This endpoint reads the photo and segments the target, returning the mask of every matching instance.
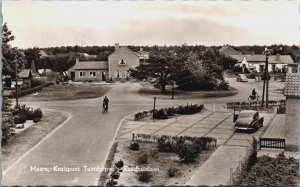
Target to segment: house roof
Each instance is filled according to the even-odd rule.
[[[243,54],[238,51],[232,48],[231,46],[227,45],[225,46],[224,46],[220,49],[219,50],[220,53],[226,55],[226,56],[233,55],[241,55]]]
[[[39,53],[42,57],[48,56],[46,52],[44,50],[40,50]]]
[[[108,62],[106,61],[78,61],[80,62],[75,62],[77,63],[73,66],[74,70],[79,70],[80,68],[80,70],[99,69],[108,69]]]
[[[118,47],[120,48],[114,51],[114,52],[109,55],[110,56],[122,49],[122,50],[126,50],[131,53],[137,56],[138,57],[140,56],[134,52],[127,47],[125,46],[120,46],[122,47]]]
[[[21,78],[29,78],[31,75],[31,70],[29,69],[23,69],[18,73],[18,77]]]
[[[289,73],[286,75],[285,84],[284,95],[288,97],[299,97],[300,99],[300,73]]]
[[[242,62],[243,58],[246,58],[247,62],[253,62],[251,63],[259,62],[257,63],[265,62],[266,60],[266,56],[264,55],[255,54],[253,55],[230,55],[230,57],[231,57],[238,60],[238,62]],[[271,64],[294,64],[294,62],[290,55],[270,55],[268,61]]]

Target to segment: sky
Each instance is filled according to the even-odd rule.
[[[2,1],[2,11],[3,21],[7,23],[9,28],[15,36],[15,40],[11,44],[19,48],[37,47],[74,46],[113,45],[117,42],[121,45],[179,45],[183,44],[194,45],[222,45],[226,44],[235,45],[265,45],[276,44],[299,45],[300,39],[299,29],[300,19],[299,0],[291,0],[263,1],[253,0],[249,1],[243,0],[228,1],[222,0],[213,1],[209,0],[186,1],[107,1],[32,1]]]

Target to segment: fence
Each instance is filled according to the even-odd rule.
[[[268,148],[281,149],[285,149],[285,139],[275,138],[260,138],[259,145],[260,145],[260,149],[263,148]]]

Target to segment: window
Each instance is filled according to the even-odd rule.
[[[121,60],[119,63],[119,65],[126,65],[125,61],[122,59]]]
[[[86,76],[86,72],[79,72],[79,76],[81,77],[85,77]]]
[[[122,74],[121,76],[121,71],[117,70],[116,70],[115,74],[115,78],[121,78]]]
[[[96,72],[90,72],[90,77],[96,77]]]

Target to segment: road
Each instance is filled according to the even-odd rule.
[[[153,100],[140,96],[137,92],[140,87],[138,83],[117,84],[112,85],[112,89],[106,94],[110,99],[109,112],[104,114],[102,112],[102,101],[103,97],[94,99],[67,101],[35,102],[29,102],[23,103],[29,106],[61,110],[71,114],[72,118],[37,146],[22,157],[15,163],[3,172],[2,185],[48,185],[46,186],[55,185],[96,185],[100,174],[100,171],[91,171],[85,170],[91,167],[98,168],[104,167],[104,163],[115,136],[119,123],[123,117],[141,110],[148,110],[152,108],[153,104]],[[180,104],[193,103],[205,103],[207,108],[215,106],[217,110],[222,110],[221,104],[225,103],[232,100],[240,100],[248,97],[254,86],[258,90],[260,85],[256,83],[238,83],[230,79],[229,82],[241,92],[237,95],[229,97],[186,100],[163,100],[157,101],[157,107],[164,106],[176,106]],[[271,98],[283,98],[280,94],[270,93]],[[75,171],[65,172],[61,172],[60,169],[71,169]]]

